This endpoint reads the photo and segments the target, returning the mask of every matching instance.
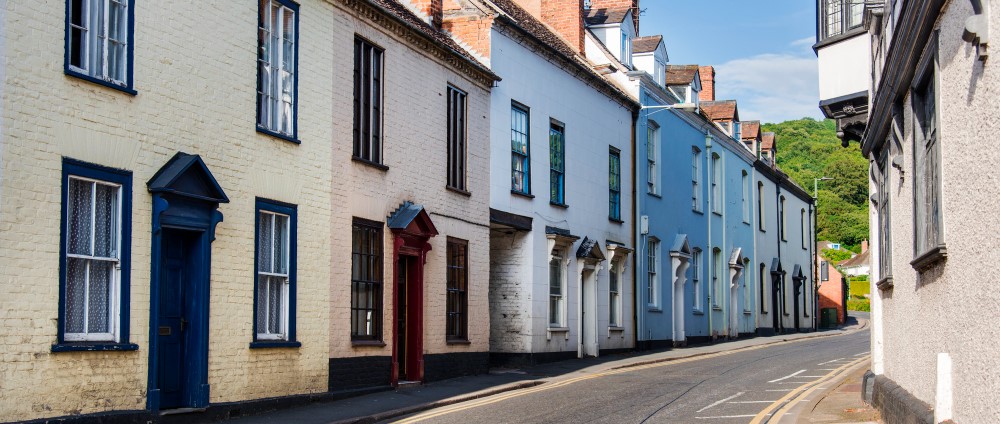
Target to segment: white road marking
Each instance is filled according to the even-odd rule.
[[[838,369],[817,369],[820,371],[835,371]]]
[[[787,376],[773,380],[768,381],[768,383],[773,383],[781,381],[790,378],[807,371],[803,369],[796,372]]]
[[[712,407],[716,406],[740,396],[746,392],[739,392],[739,393],[721,400],[702,408],[695,412],[699,413]]]
[[[732,415],[728,416],[724,416],[704,417],[694,417],[697,419],[720,419],[737,418],[741,418],[754,417],[757,415]],[[767,416],[772,415],[770,414],[766,414]]]
[[[794,378],[821,378],[826,376],[807,376],[801,375]]]
[[[786,392],[791,391],[794,389],[767,389],[766,392]]]
[[[833,360],[818,364],[816,365],[820,365],[820,366],[835,362],[841,361],[847,359],[845,358],[839,358]]]
[[[853,356],[858,357],[863,356],[868,354],[868,352],[864,352],[860,353]]]

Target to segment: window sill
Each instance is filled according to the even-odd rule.
[[[547,330],[547,335],[546,340],[552,340],[553,333],[557,335],[562,334],[567,341],[569,338],[569,333],[570,329],[567,327],[549,327]]]
[[[250,349],[282,348],[297,348],[301,347],[301,342],[295,341],[284,341],[280,340],[270,341],[262,341],[254,341],[249,344]]]
[[[83,80],[92,83],[116,90],[133,96],[137,96],[137,91],[130,86],[123,86],[74,71],[66,67],[65,74],[68,76]]]
[[[945,245],[941,244],[918,256],[910,262],[910,265],[917,271],[922,273],[944,261],[947,259],[947,250]]]
[[[743,314],[748,316],[752,314],[752,311],[748,310],[744,309],[746,310],[743,310]]]
[[[649,306],[648,312],[659,313],[663,313],[663,311],[661,307],[653,305],[648,305],[648,308]]]
[[[466,190],[461,189],[456,187],[448,186],[446,186],[446,190],[454,193],[462,195],[467,197],[471,197],[472,193]]]
[[[471,341],[470,341],[466,339],[447,339],[446,342],[447,345],[471,345]]]
[[[651,192],[647,192],[648,195],[655,198],[662,199],[662,195],[659,193]]]
[[[276,138],[296,144],[301,144],[301,142],[294,136],[277,132],[263,127],[258,124],[256,127],[256,131],[259,133]]]
[[[384,347],[387,345],[383,341],[377,340],[352,340],[352,347]]]
[[[722,311],[722,307],[718,305],[713,305],[712,308],[713,311]]]
[[[613,223],[618,224],[624,224],[624,222],[623,220],[610,217],[609,216],[608,220]]]
[[[693,316],[694,315],[704,315],[704,311],[699,309],[696,309],[692,311]]]
[[[378,169],[382,171],[388,171],[389,167],[386,165],[356,156],[352,156],[352,161]]]
[[[702,210],[696,209],[692,209],[692,212],[699,214],[704,215],[704,211]]]
[[[609,326],[608,329],[609,333],[613,332],[618,333],[624,332],[625,330],[625,328],[620,326]]]
[[[549,202],[551,206],[563,209],[568,209],[569,205],[568,205],[564,203],[560,203],[549,201],[551,202]]]
[[[761,233],[766,233],[766,230],[764,229],[759,229],[758,231]]]
[[[131,343],[99,342],[65,342],[51,345],[51,352],[55,353],[60,352],[91,351],[137,351],[139,348],[137,344]]]
[[[878,281],[876,284],[877,289],[883,291],[889,290],[894,287],[893,280],[891,276],[887,276]]]
[[[717,216],[722,217],[722,212],[720,211],[713,211],[712,213]]]
[[[514,195],[523,197],[531,199],[535,199],[535,196],[529,193],[517,191],[512,189],[510,192]]]

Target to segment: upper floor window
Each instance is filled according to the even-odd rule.
[[[659,194],[660,171],[658,164],[660,144],[660,128],[653,122],[649,120],[647,128],[647,180],[648,192],[652,194]]]
[[[357,36],[354,42],[354,95],[353,156],[358,159],[377,164],[382,164],[382,134],[383,108],[382,75],[383,49]]]
[[[383,240],[382,223],[355,218],[352,227],[352,267],[351,290],[351,332],[352,340],[373,341],[379,341],[382,337],[383,258]]]
[[[621,221],[621,168],[620,151],[612,147],[609,153],[609,219],[616,221]]]
[[[809,232],[807,228],[808,221],[805,209],[800,209],[800,217],[801,231],[800,236],[801,242],[801,246],[803,249],[807,249],[807,236]]]
[[[256,274],[255,319],[255,337],[256,341],[269,340],[295,341],[294,319],[296,298],[295,294],[296,224],[296,210],[294,206],[258,199],[257,204]]]
[[[61,279],[59,323],[59,342],[128,342],[128,300],[130,268],[129,263],[131,208],[131,173],[68,160],[63,162],[62,237],[62,249],[60,257]]]
[[[554,252],[549,264],[549,327],[565,327],[565,303],[562,259],[558,251]]]
[[[912,92],[914,125],[913,131],[914,173],[914,256],[921,257],[944,246],[941,183],[941,160],[937,106],[938,100],[936,74],[936,54],[933,50],[937,42],[936,37],[931,42],[931,51],[919,74]]]
[[[758,182],[757,191],[757,200],[758,222],[758,226],[760,231],[765,231],[766,229],[765,222],[766,224],[764,209],[764,186],[763,182]]]
[[[713,153],[711,163],[712,170],[711,193],[712,212],[718,214],[722,214],[723,207],[722,192],[722,171],[721,158],[717,153]]]
[[[767,296],[765,296],[765,292],[766,288],[765,283],[767,280],[767,269],[765,264],[761,263],[759,266],[758,283],[759,288],[758,291],[760,307],[760,311],[763,315],[767,313]]]
[[[529,127],[529,113],[527,108],[516,104],[512,104],[511,111],[511,148],[512,152],[511,161],[511,168],[512,180],[511,191],[523,194],[530,194],[530,168],[529,163],[530,155],[529,142],[530,144]]]
[[[134,0],[67,0],[65,73],[134,94],[132,87],[132,65],[133,59],[132,48],[134,17],[133,9]]]
[[[563,126],[557,123],[553,122],[550,127],[550,202],[557,205],[565,205],[565,130]]]
[[[876,211],[878,223],[877,232],[878,254],[878,281],[884,280],[892,275],[891,246],[890,188],[889,179],[890,166],[889,155],[889,148],[885,147],[879,153],[872,173],[875,178],[876,192],[872,197],[873,207]]]
[[[264,132],[294,139],[296,135],[297,60],[298,50],[297,37],[298,5],[287,0],[260,0],[258,25],[257,116],[257,128]]]
[[[781,195],[779,202],[779,221],[780,229],[779,227],[780,236],[782,241],[787,241],[787,237],[786,230],[787,227],[786,222],[786,218],[785,197]]]
[[[742,208],[743,222],[749,224],[751,219],[751,213],[749,200],[750,194],[750,180],[747,171],[743,170],[741,175],[742,189],[742,202],[741,204]]]
[[[701,182],[702,174],[700,169],[701,161],[701,152],[698,148],[694,147],[692,149],[692,207],[694,211],[701,212],[701,202],[700,198],[701,190]]]
[[[631,38],[623,31],[621,37],[621,53],[620,61],[626,65],[631,66],[631,62],[632,42]]]
[[[466,93],[449,85],[447,89],[448,96],[447,105],[448,109],[447,113],[448,161],[448,187],[466,191],[467,131],[467,124]]]
[[[863,22],[863,15],[865,8],[865,0],[822,0],[822,7],[820,15],[822,33],[820,37],[821,40],[839,35],[861,26]]]
[[[829,279],[829,263],[826,261],[821,261],[820,264],[820,277],[821,281],[828,281]]]

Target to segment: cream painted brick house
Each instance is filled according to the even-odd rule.
[[[406,199],[423,204],[438,232],[426,257],[425,318],[427,355],[488,351],[487,281],[474,279],[488,270],[488,182],[485,177],[490,74],[453,47],[423,33],[419,22],[393,1],[285,0],[201,4],[196,8],[176,2],[101,1],[35,2],[11,0],[0,5],[0,279],[6,291],[0,302],[0,422],[106,412],[150,414],[162,409],[208,406],[329,391],[331,356],[390,355],[392,327],[386,320],[386,348],[353,348],[350,341],[351,216],[383,221]],[[384,170],[352,162],[352,48],[356,34],[385,48]],[[445,254],[447,236],[469,242],[468,343],[445,343]],[[468,124],[467,180],[464,191],[446,191],[448,83],[466,92]],[[121,23],[121,32],[108,41],[98,37],[105,22]],[[383,298],[388,306],[394,292],[387,288]],[[391,250],[392,238],[387,229],[384,244]]]

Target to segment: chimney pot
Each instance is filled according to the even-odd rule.
[[[707,101],[711,102],[716,100],[715,91],[715,81],[716,73],[713,66],[703,66],[699,68],[699,73],[701,81],[702,90],[699,94],[699,101]]]

